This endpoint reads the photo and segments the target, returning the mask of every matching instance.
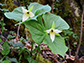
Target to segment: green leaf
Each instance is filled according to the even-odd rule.
[[[30,8],[32,5],[33,7],[32,11],[35,15],[35,12],[39,12],[36,10],[40,10],[41,12],[40,13],[42,14],[50,11],[51,9],[52,8],[48,5],[42,5],[38,3],[34,2],[35,3],[31,3],[28,8]],[[44,10],[43,13],[41,10]]]
[[[38,23],[37,21],[31,21],[33,20],[29,21],[24,23],[29,30],[32,36],[32,38],[36,43],[40,44],[43,40],[45,36],[45,31],[44,33],[45,28]]]
[[[0,39],[0,43],[2,40],[3,39]]]
[[[13,45],[13,41],[11,41],[7,42],[11,45]]]
[[[10,61],[9,60],[5,60],[0,63],[10,63]]]
[[[2,44],[3,50],[1,50],[1,53],[4,55],[8,55],[10,51],[10,47],[7,41],[5,41],[3,45]]]
[[[12,63],[18,63],[17,59],[15,58],[6,58],[12,62],[10,63],[14,62]]]
[[[41,15],[37,17],[38,22],[42,25],[43,25],[42,16],[43,15]]]
[[[15,36],[9,35],[8,35],[7,39],[11,39],[16,37]]]
[[[65,54],[68,49],[65,45],[65,43],[64,39],[60,36],[55,37],[55,40],[52,42],[49,35],[46,35],[45,39],[44,39],[43,43],[48,45],[51,50],[52,50],[55,55],[56,53],[64,57]]]
[[[68,29],[69,29],[69,25],[67,24],[65,20],[64,20],[59,16],[49,13],[43,15],[44,22],[46,29],[46,30],[51,28],[54,21],[55,25],[55,29],[61,30]]]
[[[15,58],[11,58],[7,56],[6,55],[6,60],[10,60],[11,63],[18,63],[17,59]]]
[[[29,61],[27,62],[32,63],[38,63],[38,62],[30,57],[26,59]]]
[[[0,7],[0,11],[3,11],[6,12],[10,10],[3,8],[2,10]]]
[[[13,47],[23,47],[25,45],[20,42],[18,44],[18,42],[14,44],[13,43]]]
[[[21,21],[22,20],[23,12],[21,7],[17,7],[19,8],[15,8],[12,12],[7,12],[3,14],[7,17],[7,18],[16,20],[17,21]]]
[[[24,50],[24,48],[19,48],[19,52],[18,55],[20,55]]]

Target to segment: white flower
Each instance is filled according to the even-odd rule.
[[[33,17],[34,15],[31,11],[27,10],[22,7],[22,10],[24,14],[23,15],[22,21],[24,22],[26,20],[30,17]]]
[[[50,29],[45,31],[48,33],[50,33],[50,37],[52,41],[53,42],[55,38],[55,33],[59,33],[63,32],[57,29]]]

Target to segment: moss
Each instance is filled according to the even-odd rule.
[[[7,0],[6,4],[7,2],[7,4],[6,8],[10,10],[8,11],[13,11],[13,9],[17,7],[17,6],[13,4],[13,0]]]
[[[52,63],[52,62],[48,60],[43,58],[40,54],[37,54],[36,58],[36,62],[37,61],[40,63]]]

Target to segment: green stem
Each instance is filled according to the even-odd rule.
[[[6,56],[4,56],[0,61],[1,63],[3,60]]]
[[[40,2],[40,0],[37,1]]]
[[[34,59],[36,59],[37,54],[38,52],[38,48],[40,48],[40,45],[38,45],[37,52],[36,51]]]
[[[31,57],[32,55],[33,47],[34,41],[32,41],[31,52]]]
[[[19,37],[19,33],[20,25],[22,24],[19,24],[17,32],[17,39]]]
[[[22,57],[22,55],[20,55],[19,59],[19,63],[21,63],[21,61],[20,61]]]
[[[2,27],[1,32],[1,39],[3,36],[3,28],[4,24],[3,26],[4,20],[4,16],[1,24]]]

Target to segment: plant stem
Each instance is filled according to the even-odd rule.
[[[68,41],[69,53],[69,57],[71,55],[70,46],[70,44],[68,40],[67,43]]]
[[[40,2],[40,0],[37,1]]]
[[[32,55],[33,47],[34,41],[32,41],[31,52],[31,57]]]
[[[6,56],[4,56],[0,61],[0,63],[1,63]]]
[[[52,0],[52,8],[51,12],[53,13],[54,11],[54,4],[55,0]]]
[[[3,19],[1,25],[2,26],[1,33],[1,39],[3,36],[3,28],[4,24],[3,26],[4,21],[4,17],[1,19]]]
[[[34,59],[36,59],[36,57],[38,52],[38,48],[40,48],[40,45],[38,45],[37,49],[37,53],[36,51]]]
[[[21,61],[20,61],[22,57],[22,55],[20,55],[19,59],[19,63],[21,63]]]
[[[6,5],[6,0],[4,2]]]
[[[83,25],[83,18],[84,12],[84,8],[83,6],[83,11],[81,19],[81,31],[80,36],[79,43],[76,53],[75,58],[77,58],[80,47],[81,43],[82,37]]]
[[[19,37],[19,33],[20,25],[22,24],[19,24],[17,32],[17,39]]]

